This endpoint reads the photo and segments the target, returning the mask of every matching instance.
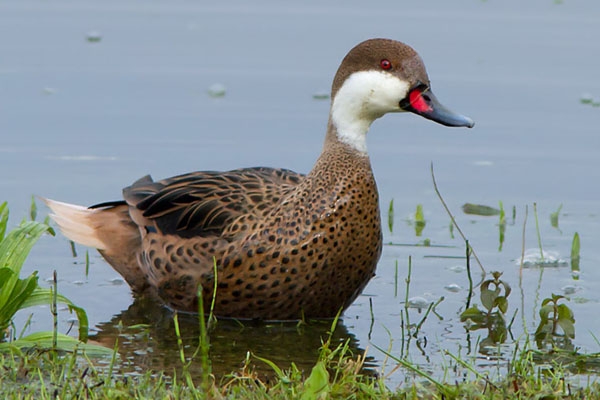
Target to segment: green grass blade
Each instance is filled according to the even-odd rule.
[[[6,232],[9,214],[9,211],[7,207],[7,202],[3,202],[0,206],[0,240],[1,242],[4,238],[5,232]]]
[[[388,213],[388,226],[390,233],[393,233],[394,217],[394,199],[392,199],[389,204]]]
[[[580,270],[580,238],[578,233],[576,232],[574,235],[571,248],[571,267],[572,275],[574,279],[578,279]]]
[[[66,304],[71,312],[75,312],[79,322],[79,339],[84,342],[87,341],[89,324],[87,315],[84,309],[77,306],[67,298],[61,294],[57,294],[57,301],[60,303]],[[53,301],[53,290],[44,288],[37,287],[23,303],[21,308],[24,308],[42,305],[50,305]]]
[[[38,286],[38,279],[35,273],[25,279],[19,279],[17,275],[10,269],[5,267],[0,270],[0,332],[8,327],[17,311],[23,307],[23,304]]]
[[[31,221],[27,221],[22,223],[19,227],[11,231],[0,243],[0,267],[9,267],[18,275],[25,260],[33,246],[41,235],[47,232],[54,235],[53,229],[42,223]]]
[[[35,221],[37,217],[37,205],[35,201],[35,196],[32,196],[30,208],[30,217],[31,221]]]
[[[14,349],[19,349],[19,350],[36,348],[45,349],[51,349],[53,342],[53,332],[37,332],[17,340],[10,342],[0,343],[0,352],[5,352]],[[89,356],[109,356],[113,354],[113,349],[107,348],[102,346],[83,343],[72,337],[64,334],[58,333],[58,347],[60,350],[73,352],[77,349],[85,351]]]
[[[265,358],[260,357],[254,354],[253,353],[253,357],[265,363],[266,364],[274,371],[278,378],[283,380],[286,379],[286,376],[282,370],[273,362]]]

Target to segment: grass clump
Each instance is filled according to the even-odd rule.
[[[23,348],[42,344],[48,339],[48,335],[39,334],[16,338],[16,330],[12,321],[16,313],[25,308],[41,305],[52,305],[58,302],[66,304],[72,312],[76,313],[79,323],[79,340],[87,341],[88,321],[85,311],[74,304],[68,299],[57,293],[55,289],[43,288],[39,286],[37,271],[25,278],[20,277],[21,269],[26,258],[33,246],[42,234],[47,233],[54,235],[54,231],[47,224],[34,221],[24,221],[16,228],[6,234],[9,214],[6,201],[0,205],[0,350],[10,346]],[[61,343],[68,345],[74,344],[66,336],[61,335]],[[35,217],[35,207],[32,206],[31,216]],[[53,335],[54,343],[56,348],[56,335]]]
[[[95,346],[83,345],[88,336],[88,319],[85,311],[57,292],[56,287],[50,288],[39,287],[37,270],[24,279],[20,277],[22,267],[30,251],[39,238],[46,233],[54,235],[54,231],[45,223],[38,222],[34,220],[23,220],[19,226],[7,232],[9,215],[7,203],[0,204],[0,352],[15,351],[20,354],[23,350],[32,349],[48,349],[64,351],[73,351],[78,347],[85,347],[89,350],[104,353],[105,349]],[[26,336],[18,335],[13,321],[15,314],[21,310],[40,305],[49,305],[55,318],[55,329],[50,332],[36,332]],[[79,327],[79,340],[58,332],[57,327],[56,303],[62,303],[67,305],[70,311],[75,313],[78,319]],[[36,213],[35,202],[32,202],[30,216],[35,219]]]
[[[534,359],[536,352],[526,349],[515,354],[506,377],[493,381],[481,373],[475,373],[475,379],[450,382],[439,381],[430,377],[425,370],[405,359],[388,355],[398,366],[413,372],[416,377],[397,388],[388,388],[385,383],[385,376],[365,374],[363,368],[366,354],[353,354],[346,341],[335,345],[325,340],[318,359],[310,371],[301,371],[293,365],[285,372],[265,358],[248,355],[241,370],[224,377],[219,382],[212,379],[205,386],[200,375],[192,376],[189,372],[179,375],[148,371],[137,375],[122,375],[114,373],[116,369],[97,366],[94,360],[75,352],[59,358],[51,356],[49,352],[35,351],[17,355],[10,353],[0,354],[0,396],[7,399],[26,398],[53,398],[124,399],[134,398],[203,399],[378,399],[567,399],[571,400],[598,398],[600,388],[597,382],[579,387],[569,382],[567,372],[558,364],[549,364],[541,369]],[[276,377],[263,381],[252,371],[255,362],[265,362],[273,368]],[[451,354],[454,365],[469,369],[469,362]]]

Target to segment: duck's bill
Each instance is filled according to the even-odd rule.
[[[466,127],[471,128],[474,126],[474,122],[471,118],[452,112],[441,104],[427,86],[423,85],[419,85],[411,90],[406,98],[400,102],[400,107],[406,111],[412,112],[423,117],[447,126],[456,127]]]

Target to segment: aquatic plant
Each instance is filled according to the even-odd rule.
[[[88,319],[84,310],[74,304],[67,298],[57,293],[56,288],[43,288],[39,286],[37,270],[24,279],[20,277],[21,268],[32,247],[42,235],[46,233],[54,235],[54,231],[47,224],[34,221],[22,221],[20,225],[6,234],[8,227],[9,211],[6,201],[0,205],[0,351],[5,351],[10,348],[30,348],[34,347],[70,350],[87,340],[88,330]],[[56,328],[53,332],[37,332],[24,337],[17,337],[13,320],[16,313],[25,308],[42,305],[49,305],[55,314],[57,303],[63,303],[67,305],[70,311],[76,314],[79,324],[79,341],[69,336],[58,333]],[[30,214],[32,218],[36,218],[36,211],[35,202],[32,202]]]
[[[567,348],[571,347],[571,341],[575,336],[575,321],[573,311],[564,303],[558,304],[559,301],[567,299],[564,296],[552,294],[550,298],[543,299],[539,313],[540,317],[540,322],[535,333],[535,338],[538,348],[542,349],[549,345],[551,348],[556,345],[561,348]],[[559,332],[559,327],[562,332]]]
[[[489,345],[493,345],[505,342],[507,335],[507,331],[505,315],[508,310],[508,297],[511,292],[510,284],[500,279],[502,272],[493,271],[492,274],[492,279],[488,279],[482,282],[480,286],[480,300],[484,310],[479,309],[476,305],[468,308],[460,314],[461,321],[465,323],[466,328],[471,331],[475,330],[484,329],[488,329],[488,337],[482,341],[480,345],[482,348]]]

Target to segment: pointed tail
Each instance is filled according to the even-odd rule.
[[[106,250],[108,246],[101,237],[101,230],[106,219],[106,212],[102,209],[92,209],[78,205],[70,204],[49,199],[41,198],[53,213],[49,215],[57,224],[64,235],[71,240],[85,246],[95,248],[101,250]]]
[[[57,224],[62,233],[69,239],[82,245],[98,249],[102,255],[113,268],[124,277],[135,293],[141,293],[147,290],[149,286],[145,274],[139,266],[138,256],[141,252],[141,235],[138,227],[132,220],[129,214],[129,207],[124,201],[106,203],[90,208],[43,198],[43,200],[52,212],[50,216]]]

